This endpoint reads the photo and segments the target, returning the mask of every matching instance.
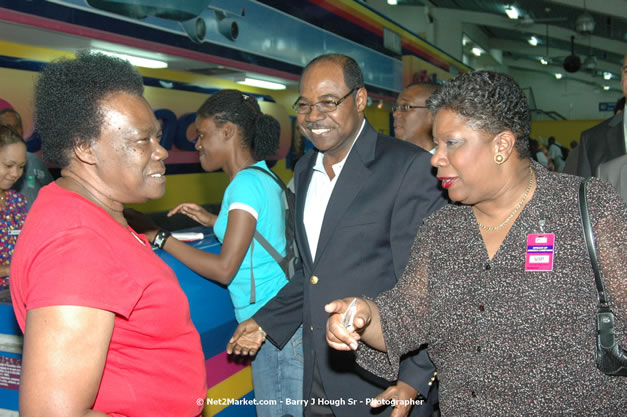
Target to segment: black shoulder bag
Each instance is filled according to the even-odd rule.
[[[595,245],[595,241],[591,226],[587,204],[586,190],[586,186],[590,178],[587,178],[581,182],[579,190],[579,201],[585,239],[587,246],[595,279],[598,295],[598,311],[596,315],[596,325],[597,329],[596,342],[596,363],[599,370],[608,375],[615,376],[627,376],[627,352],[617,344],[615,336],[615,326],[614,315],[607,302],[603,278],[602,274],[599,268],[598,260]]]

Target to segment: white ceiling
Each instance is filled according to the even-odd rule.
[[[473,40],[460,50],[445,50],[476,69],[495,69],[506,70],[507,67],[550,74],[560,72],[573,79],[598,86],[609,85],[620,92],[620,71],[627,48],[627,0],[398,0],[398,6],[388,6],[386,0],[364,0],[368,5],[390,18],[408,16],[430,16],[437,24],[461,24],[463,32]],[[563,67],[564,58],[571,55],[571,39],[574,35],[574,51],[582,63],[582,68],[574,73],[567,73]],[[577,19],[586,13],[594,20],[595,26],[591,33],[577,31]],[[407,19],[402,22],[417,33],[425,33],[424,20],[416,19],[413,28],[411,20]],[[503,10],[510,5],[514,5],[522,12],[518,20],[510,20]],[[469,52],[475,45],[489,52],[478,58]],[[441,47],[436,30],[431,32],[426,39]],[[610,72],[615,76],[611,81],[603,80],[602,72]],[[538,46],[531,46],[527,41],[533,35],[539,40]],[[540,57],[549,58],[549,65],[541,65]],[[587,69],[584,63],[590,64]]]
[[[444,22],[453,18],[466,27],[475,27],[480,36],[471,36],[472,41],[485,50],[499,51],[493,54],[484,54],[480,59],[468,54],[467,63],[476,69],[496,67],[503,65],[525,70],[551,73],[562,71],[562,60],[570,54],[570,38],[575,35],[576,53],[583,63],[588,55],[594,55],[596,59],[595,71],[579,71],[569,76],[588,83],[604,83],[599,73],[607,70],[618,76],[621,63],[616,61],[627,52],[625,28],[627,24],[627,0],[531,0],[512,0],[508,1],[484,0],[399,0],[399,7],[410,7],[416,12],[429,15]],[[200,67],[210,72],[214,70],[220,73],[219,77],[229,79],[245,75],[276,81],[273,77],[227,69],[189,59],[140,50],[75,36],[1,21],[0,26],[4,41],[72,52],[78,49],[97,48],[117,51],[167,61],[170,69],[190,71]],[[593,14],[597,27],[593,34],[582,34],[575,31],[574,17],[587,11]],[[510,3],[518,4],[524,15],[517,21],[509,20],[501,10]],[[384,0],[370,0],[366,3],[386,16],[391,10]],[[538,58],[547,55],[547,38],[549,43],[548,54],[553,59],[549,65],[540,65]],[[532,34],[540,40],[539,46],[532,47],[526,41]],[[453,51],[445,51],[461,60],[468,50],[461,47],[458,55]],[[617,78],[608,82],[615,89],[620,89]],[[295,81],[283,80],[291,87],[297,86]],[[524,5],[534,4],[525,11]],[[408,28],[421,33],[420,28]],[[611,30],[603,26],[612,25]]]

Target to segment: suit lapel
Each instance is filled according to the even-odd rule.
[[[607,131],[607,141],[609,149],[609,155],[612,155],[611,158],[626,154],[627,150],[625,147],[625,141],[623,127],[623,120],[624,114],[620,113],[611,120],[609,126],[611,127]]]
[[[367,121],[360,136],[356,141],[337,180],[337,181],[328,203],[323,221],[314,262],[314,268],[320,258],[321,259],[328,244],[336,230],[340,221],[344,216],[346,211],[370,175],[370,172],[366,164],[373,159],[377,136],[376,132]]]
[[[313,262],[306,232],[304,225],[304,213],[305,203],[309,186],[313,173],[313,167],[319,151],[313,150],[303,158],[301,163],[305,163],[305,168],[297,173],[295,180],[297,187],[295,190],[296,200],[296,217],[295,221],[296,227],[297,240],[299,244],[299,252],[303,261],[311,269]],[[309,159],[303,159],[309,156]]]

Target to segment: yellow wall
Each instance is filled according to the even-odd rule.
[[[194,174],[168,175],[166,186],[166,195],[160,199],[132,207],[148,212],[167,210],[184,201],[194,201],[200,204],[218,204],[229,181],[223,173],[198,173]],[[0,68],[0,97],[10,102],[23,117],[26,136],[32,131],[32,119],[33,86],[38,74],[30,71]],[[154,108],[169,108],[178,115],[195,111],[206,98],[207,94],[151,87],[146,87],[146,98]],[[559,143],[569,147],[572,140],[579,140],[581,132],[601,122],[601,120],[576,120],[572,121],[532,121],[532,137],[546,139],[550,136],[555,136]],[[263,110],[278,118],[282,127],[282,135],[292,136],[290,115],[295,115],[290,105],[298,98],[298,92],[294,90],[276,92],[246,87],[245,91],[263,94],[271,94],[277,103],[261,103]],[[176,81],[193,83],[215,88],[236,88],[243,89],[243,86],[230,82],[209,77],[166,70],[142,70],[143,75]],[[386,134],[390,133],[389,112],[372,106],[365,109],[366,116],[375,129]],[[12,44],[0,42],[0,54],[11,55],[18,49],[25,58],[36,59],[43,57],[47,60],[63,55],[45,50],[46,54],[33,56],[33,48],[25,47],[16,49]],[[278,161],[273,169],[287,183],[291,178],[292,172],[285,168],[285,161]]]
[[[146,212],[151,212],[167,210],[184,201],[192,201],[202,204],[215,204],[220,202],[228,181],[225,174],[220,172],[173,175],[167,175],[165,196],[161,199],[131,206]],[[289,114],[293,113],[291,106],[298,96],[297,91],[274,92],[201,75],[167,70],[155,70],[140,68],[140,72],[145,76],[193,84],[210,88],[235,88],[248,92],[273,96],[278,103],[259,102],[263,111],[276,117],[280,121],[282,143],[289,143],[292,134]],[[25,136],[29,137],[33,129],[33,86],[38,76],[36,72],[4,68],[0,68],[0,97],[10,102],[23,118]],[[202,93],[152,87],[148,86],[145,90],[145,97],[154,109],[165,108],[172,110],[177,116],[195,111],[208,96]],[[9,43],[0,41],[0,54],[43,62],[47,62],[63,56],[72,56],[72,54],[47,49]],[[292,172],[285,168],[285,160],[277,161],[273,170],[287,183],[291,178]]]
[[[212,173],[197,173],[191,174],[169,175],[166,178],[166,194],[160,199],[151,201],[141,204],[134,204],[129,206],[148,213],[169,210],[173,208],[178,204],[184,202],[195,202],[199,204],[219,204],[221,200],[228,183],[228,177],[222,172],[214,172]],[[281,160],[271,169],[287,184],[292,177],[293,172],[285,167],[285,161]]]
[[[602,120],[544,120],[542,121],[533,121],[531,124],[531,137],[539,140],[544,143],[545,143],[550,136],[554,136],[559,143],[569,148],[572,140],[579,142],[581,133],[586,130],[602,122]]]
[[[373,127],[379,132],[388,135],[390,134],[390,112],[388,111],[379,109],[375,107],[371,106],[366,108],[364,113],[366,118]]]
[[[229,181],[223,173],[196,173],[194,174],[168,175],[166,185],[166,193],[163,198],[145,203],[131,206],[146,212],[164,211],[172,208],[182,201],[194,201],[200,204],[218,204]],[[241,85],[228,81],[196,74],[167,70],[160,70],[139,68],[142,75],[166,80],[193,84],[210,88],[235,88],[252,93],[270,95],[275,99],[277,103],[260,102],[263,111],[276,117],[281,124],[282,143],[293,136],[290,116],[296,116],[291,107],[298,97],[298,91],[291,89],[280,91],[272,91]],[[4,68],[0,68],[0,97],[10,102],[23,117],[25,137],[29,137],[33,129],[33,87],[38,75],[36,72]],[[145,90],[145,97],[154,109],[165,108],[172,110],[177,116],[196,110],[207,97],[207,94],[147,86]],[[42,62],[47,62],[63,56],[71,58],[72,54],[54,50],[10,43],[0,41],[0,54]],[[390,123],[389,112],[370,105],[364,114],[377,131],[390,135]],[[427,69],[431,72],[437,72],[440,79],[448,79],[447,73],[412,56],[407,63],[412,68]],[[281,160],[277,162],[273,169],[286,183],[292,178],[292,172],[285,167],[285,161]]]
[[[9,102],[22,117],[25,137],[29,137],[33,129],[33,86],[38,74],[34,72],[11,69],[4,68],[0,68],[0,98]]]

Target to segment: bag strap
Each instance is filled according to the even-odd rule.
[[[255,230],[254,238],[258,240],[258,241],[262,246],[273,258],[279,265],[288,278],[288,267],[287,263],[286,258],[281,255],[265,238],[261,233]]]
[[[587,184],[591,178],[589,177],[580,182],[579,193],[579,204],[583,227],[584,235],[593,271],[594,271],[595,279],[598,295],[599,303],[599,307],[607,308],[607,302],[602,274],[600,270],[595,245],[595,240],[590,221],[587,200]]]
[[[254,277],[253,266],[254,241],[254,238],[251,244],[250,265],[251,287],[249,303],[252,304],[256,302],[256,289]]]
[[[268,171],[260,167],[254,166],[250,166],[244,169],[250,169],[259,171],[264,173],[272,178],[280,187],[285,194],[287,200],[287,194],[289,190],[288,189],[284,182],[273,172],[272,171]]]
[[[251,281],[251,293],[249,301],[252,304],[256,302],[256,288],[255,284],[253,264],[254,240],[257,239],[262,246],[273,258],[279,265],[288,278],[288,266],[286,261],[280,254],[267,240],[259,231],[255,229],[254,237],[251,243],[250,269]],[[287,188],[283,182],[273,173],[267,171],[262,168],[254,166],[250,166],[244,169],[251,169],[260,171],[271,177],[281,188],[285,194],[286,202],[287,205]]]
[[[255,229],[254,239],[256,239],[262,246],[273,258],[279,265],[284,272],[287,278],[288,276],[288,267],[286,259],[279,253],[259,231]],[[276,183],[280,186],[285,194],[286,202],[287,205],[287,194],[288,190],[283,181],[278,178],[275,174],[264,169],[259,167],[254,166],[250,166],[245,169],[251,169],[259,171],[264,173],[274,179]]]

